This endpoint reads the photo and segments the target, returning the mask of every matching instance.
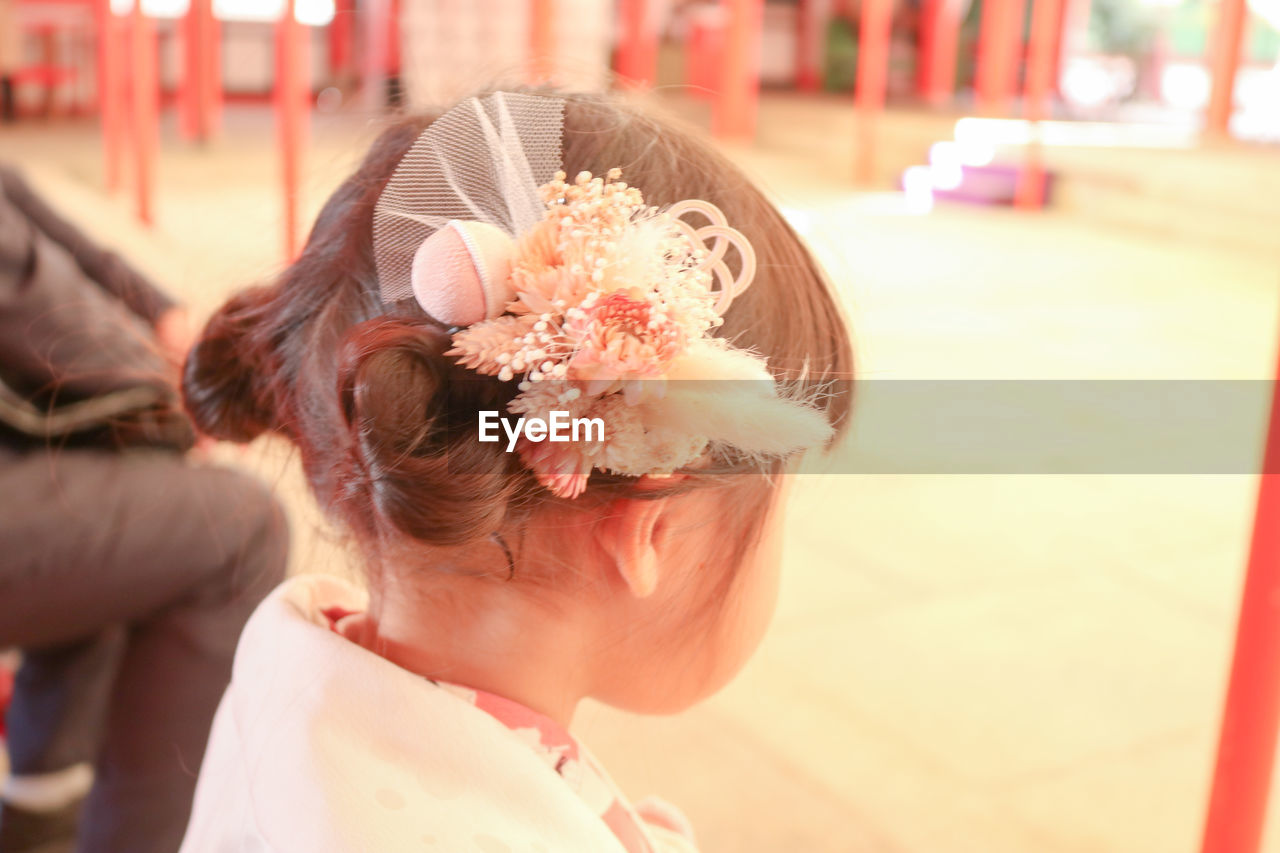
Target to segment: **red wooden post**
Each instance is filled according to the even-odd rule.
[[[307,56],[306,31],[296,18],[295,0],[286,0],[284,14],[277,24],[276,37],[277,72],[275,93],[281,155],[284,207],[285,249],[286,259],[291,262],[297,258],[300,248],[299,198],[300,164],[306,139],[309,91]]]
[[[401,92],[402,54],[401,21],[401,0],[389,0],[386,6],[388,15],[387,25],[388,29],[386,49],[386,71],[389,76],[397,81],[397,91]]]
[[[111,10],[111,0],[99,0],[96,4],[97,39],[98,97],[103,143],[105,185],[112,193],[120,188],[126,137],[125,117],[126,85],[124,70],[124,53],[121,49],[121,28],[119,19]]]
[[[620,84],[628,88],[642,90],[652,87],[656,79],[659,27],[654,17],[656,11],[653,0],[622,0],[620,13],[621,33],[616,55],[616,69]]]
[[[529,56],[527,74],[531,84],[546,83],[554,74],[554,17],[555,13],[554,0],[530,0],[530,13]]]
[[[824,35],[829,15],[829,0],[800,0],[797,9],[796,53],[797,65],[796,87],[801,91],[816,93],[821,87]]]
[[[1225,137],[1228,133],[1230,119],[1232,112],[1236,76],[1240,58],[1245,22],[1247,16],[1245,0],[1221,0],[1218,4],[1218,21],[1215,29],[1211,57],[1212,87],[1206,115],[1206,128],[1210,134]]]
[[[946,103],[954,94],[958,46],[962,17],[963,0],[925,0],[922,12],[923,18],[921,26],[920,63],[917,76],[917,92],[928,102],[935,105]]]
[[[386,105],[387,74],[386,57],[391,27],[386,19],[390,12],[390,0],[365,0],[356,6],[360,21],[359,31],[361,42],[359,54],[361,96],[365,109],[372,113],[380,112]]]
[[[713,133],[720,138],[749,139],[755,135],[759,90],[759,59],[763,21],[763,0],[720,0],[729,13],[721,69],[721,80],[713,105],[712,124]]]
[[[154,23],[143,13],[141,0],[135,0],[130,17],[130,48],[132,67],[131,101],[132,113],[132,137],[134,152],[134,172],[136,212],[140,220],[149,226],[154,220],[153,202],[155,163],[158,151],[159,92],[157,67],[158,61],[158,45]]]
[[[355,70],[353,45],[355,32],[355,0],[336,0],[333,20],[330,24],[328,34],[329,67],[335,80],[342,81],[350,79]]]
[[[1092,0],[1065,0],[1062,13],[1061,37],[1057,46],[1057,55],[1055,59],[1055,67],[1061,69],[1065,60],[1079,52],[1087,50],[1088,34],[1087,30],[1091,11]],[[1060,80],[1055,82],[1055,91],[1060,88]]]
[[[1044,204],[1046,175],[1043,166],[1038,123],[1048,117],[1048,98],[1057,75],[1055,61],[1060,35],[1062,0],[1033,0],[1032,23],[1028,54],[1026,83],[1024,93],[1026,118],[1032,123],[1033,137],[1025,149],[1024,168],[1019,178],[1015,201],[1018,207],[1025,209],[1039,209]]]
[[[984,0],[980,25],[975,85],[978,107],[981,112],[992,114],[1006,114],[1016,91],[1019,61],[1021,52],[1024,0]]]
[[[200,52],[202,48],[200,41],[199,9],[201,0],[189,0],[188,10],[180,25],[182,45],[182,69],[177,84],[177,106],[179,132],[184,139],[196,139],[199,134],[199,76],[201,72]]]
[[[1280,717],[1280,393],[1280,365],[1277,365],[1277,386],[1273,386],[1270,422],[1255,512],[1250,553],[1238,620],[1234,654],[1224,706],[1216,763],[1201,849],[1202,853],[1258,853],[1261,848]]]
[[[184,138],[206,142],[214,135],[220,122],[221,100],[220,26],[213,14],[213,0],[190,0],[187,13],[182,24],[184,52],[183,72],[179,84],[179,105],[180,125]]]
[[[877,119],[883,108],[887,89],[893,0],[863,0],[862,6],[855,88],[855,104],[857,113],[858,141],[855,159],[855,180],[864,184],[872,182],[875,176]]]
[[[722,83],[721,67],[725,49],[724,44],[727,27],[723,24],[728,10],[722,6],[702,8],[700,15],[691,19],[683,51],[685,60],[685,83],[691,96],[712,102],[717,97]]]

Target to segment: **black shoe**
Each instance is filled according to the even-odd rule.
[[[0,853],[74,853],[82,802],[82,799],[56,811],[36,812],[18,808],[6,803],[0,806]]]

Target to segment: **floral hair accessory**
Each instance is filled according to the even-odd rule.
[[[431,125],[398,168],[375,211],[375,248],[384,300],[413,297],[428,314],[459,329],[447,354],[478,373],[518,384],[519,394],[506,406],[510,414],[551,421],[553,412],[603,422],[605,435],[590,441],[534,442],[522,437],[516,448],[526,466],[556,495],[572,499],[583,492],[593,469],[634,477],[667,475],[696,463],[711,449],[769,459],[826,442],[833,431],[820,411],[781,397],[763,359],[712,335],[734,300],[750,286],[756,270],[753,248],[714,205],[700,200],[685,200],[662,210],[647,205],[640,190],[623,182],[617,168],[601,179],[583,171],[570,183],[562,170],[534,189],[538,215],[531,215],[527,181],[547,166],[545,125],[553,125],[558,150],[562,112],[547,118],[546,98],[500,94],[464,103]],[[487,171],[473,158],[451,161],[443,141],[458,145],[458,115],[490,148]],[[469,211],[473,216],[443,216],[439,211]],[[738,273],[730,272],[729,252],[736,253]],[[504,196],[509,188],[518,188],[516,203]],[[404,221],[429,226],[416,234]],[[525,151],[540,162],[512,156]]]

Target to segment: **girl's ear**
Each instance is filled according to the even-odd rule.
[[[644,599],[654,592],[660,579],[659,562],[655,535],[658,530],[658,522],[666,509],[666,499],[647,500],[621,499],[613,504],[608,515],[597,528],[597,540],[611,560],[618,575],[626,584],[633,596]]]

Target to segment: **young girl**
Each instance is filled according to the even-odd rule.
[[[186,365],[187,405],[203,431],[238,442],[275,430],[296,443],[318,502],[350,532],[363,557],[368,593],[331,578],[307,574],[285,583],[261,606],[242,635],[232,682],[215,722],[183,851],[629,851],[694,850],[692,834],[679,811],[656,800],[631,805],[566,728],[583,697],[642,713],[676,713],[719,689],[754,651],[774,606],[783,472],[796,453],[831,442],[848,416],[851,357],[847,332],[817,265],[766,197],[720,155],[686,132],[609,97],[500,92],[464,101],[439,117],[407,119],[384,133],[357,172],[328,201],[301,256],[274,285],[242,292],[215,314]]]

